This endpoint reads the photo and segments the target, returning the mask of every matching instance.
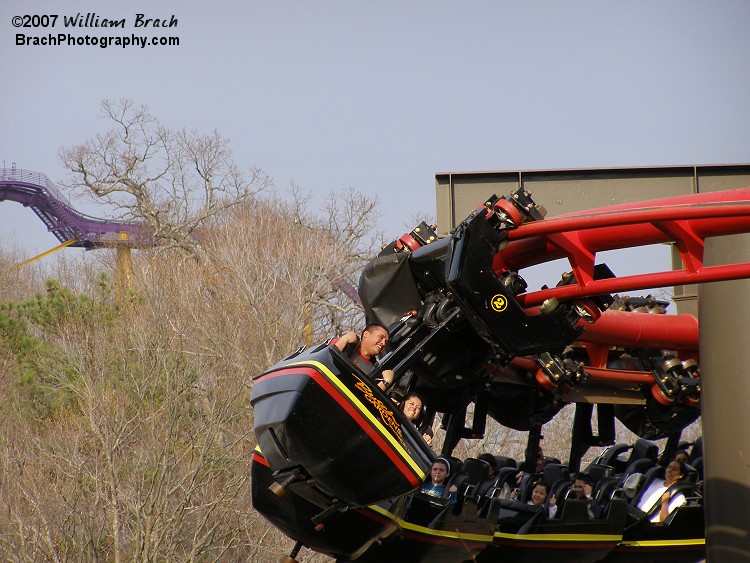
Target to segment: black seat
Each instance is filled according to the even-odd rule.
[[[622,482],[620,481],[620,477],[613,475],[602,477],[597,481],[592,493],[592,497],[598,501],[603,507],[611,500],[616,497],[620,497],[623,495],[622,488]]]
[[[511,485],[515,486],[514,476],[518,473],[515,467],[502,467],[493,476],[483,479],[479,484],[477,488],[477,495],[490,497],[493,496],[493,491],[502,489],[503,485],[507,483],[510,488]],[[494,496],[498,494],[498,492],[494,492]]]
[[[536,519],[537,515],[541,514],[545,508],[541,505],[529,505],[524,502],[509,500],[497,500],[498,509],[497,526],[497,531],[505,533],[517,533],[526,525]]]
[[[560,480],[570,480],[570,473],[568,467],[565,465],[557,463],[550,463],[544,466],[542,476],[543,480],[551,487]]]
[[[659,447],[655,442],[640,437],[633,445],[626,464],[626,467],[638,460],[643,459],[647,459],[654,462],[658,459]]]
[[[462,467],[462,463],[461,459],[456,457],[445,455],[440,455],[439,457],[449,462],[450,466],[450,475],[454,476],[461,472]]]
[[[645,473],[657,463],[653,460],[648,458],[639,458],[629,463],[624,473],[625,475],[629,475],[635,473]]]
[[[615,470],[615,473],[621,473],[625,468],[625,460],[621,456],[630,449],[630,445],[623,443],[619,443],[612,446],[609,446],[599,457],[596,461],[597,464],[612,466]]]
[[[659,479],[663,480],[665,476],[664,471],[664,467],[656,465],[644,473],[643,472],[644,478],[638,488],[630,503],[633,507],[637,507],[641,500],[644,494],[648,489],[652,482]]]
[[[413,494],[406,509],[404,518],[409,522],[417,525],[426,526],[442,513],[443,513],[450,504],[449,498],[438,498],[419,492]]]
[[[575,480],[569,477],[557,481],[552,485],[550,487],[549,494],[546,503],[548,504],[550,498],[554,496],[558,505],[558,513],[560,508],[560,507],[564,502]]]
[[[556,517],[568,523],[584,523],[590,520],[586,503],[584,500],[570,499],[564,502],[558,509]]]
[[[699,458],[703,459],[703,449],[702,444],[703,440],[702,436],[696,439],[691,448],[689,458],[689,463],[695,467],[696,465],[694,462]]]
[[[612,498],[621,494],[621,488],[620,477],[615,474],[614,466],[593,462],[585,470],[592,478],[594,482],[592,493],[592,497],[601,505],[603,513]]]
[[[678,443],[676,450],[681,450],[688,451],[692,443],[685,440],[680,440]]]
[[[614,476],[614,468],[610,465],[603,464],[599,463],[592,463],[586,468],[585,473],[589,474],[594,481],[594,485],[596,486],[602,478],[608,478]]]
[[[466,474],[465,484],[469,484],[476,485],[488,475],[489,465],[487,462],[474,458],[468,458],[464,460],[461,471],[461,473]]]
[[[474,458],[468,458],[463,462],[461,470],[449,484],[457,486],[459,499],[460,500],[464,497],[468,497],[473,498],[477,496],[477,490],[480,482],[488,476],[489,464],[485,461]]]
[[[497,463],[497,470],[507,467],[511,467],[516,468],[517,463],[515,459],[508,456],[503,456],[498,455],[494,456]]]
[[[495,476],[481,482],[478,488],[478,494],[490,498],[499,498],[502,493],[504,485],[507,485],[509,491],[516,487],[515,481],[515,477],[518,471],[515,467],[505,467],[498,470]]]
[[[697,480],[704,480],[703,473],[703,457],[697,457],[690,464],[697,473]]]
[[[695,483],[700,480],[700,476],[699,472],[696,468],[689,464],[685,464],[686,475],[685,473],[684,480],[691,483]]]

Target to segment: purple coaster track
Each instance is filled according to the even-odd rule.
[[[26,207],[30,207],[61,243],[76,241],[68,246],[85,248],[89,250],[106,246],[111,247],[116,246],[136,248],[152,247],[158,244],[152,236],[152,230],[144,224],[106,220],[86,215],[75,210],[70,202],[50,180],[42,173],[13,168],[1,168],[0,173],[0,202],[7,200],[17,202]],[[361,304],[357,289],[343,279],[338,279],[332,282],[356,304]]]
[[[106,220],[86,215],[75,210],[70,202],[44,174],[15,168],[2,168],[0,172],[0,201],[14,201],[31,208],[34,212],[61,243],[76,240],[70,246],[90,249],[107,246],[148,247],[156,244],[151,234],[151,229],[143,224]]]

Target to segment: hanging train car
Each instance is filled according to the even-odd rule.
[[[371,377],[391,368],[401,391],[418,391],[428,406],[431,421],[440,413],[445,433],[441,454],[449,457],[460,440],[482,436],[487,415],[510,428],[530,431],[525,463],[527,470],[538,450],[541,427],[569,403],[577,404],[569,463],[562,468],[558,488],[579,466],[589,447],[613,444],[614,417],[644,439],[669,438],[667,450],[673,450],[683,428],[699,417],[701,385],[697,349],[697,320],[687,315],[638,314],[622,304],[630,299],[617,293],[645,288],[750,277],[750,264],[703,267],[703,242],[706,237],[750,231],[750,189],[685,196],[569,214],[543,221],[544,210],[522,189],[506,197],[490,197],[446,238],[441,239],[424,223],[390,245],[364,269],[359,287],[367,319],[388,326],[391,344],[373,374],[364,374],[333,347],[324,345],[296,352],[253,380],[252,401],[258,449],[252,460],[253,503],[257,510],[298,543],[286,559],[292,562],[303,545],[342,561],[490,561],[511,559],[515,561],[699,561],[706,555],[702,503],[693,486],[691,500],[659,524],[634,506],[625,486],[629,468],[611,468],[598,493],[607,507],[602,517],[592,519],[576,499],[564,499],[555,518],[546,518],[544,510],[504,498],[496,485],[485,488],[464,472],[456,503],[437,502],[418,492],[436,455]],[[683,259],[684,269],[620,278],[594,259],[597,251],[674,241]],[[521,268],[566,256],[572,266],[556,287],[528,293]],[[592,405],[597,404],[598,436],[591,431]],[[474,405],[471,426],[466,426],[468,405]],[[655,468],[653,458],[637,466]]]

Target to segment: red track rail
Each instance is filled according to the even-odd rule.
[[[665,286],[730,280],[750,277],[750,263],[703,266],[705,238],[750,232],[750,188],[736,190],[689,195],[614,206],[593,211],[577,212],[528,223],[508,232],[508,246],[494,258],[493,268],[498,274],[562,258],[568,259],[576,279],[572,284],[521,294],[516,298],[529,314],[539,314],[537,305],[552,297],[563,301]],[[613,310],[604,312],[593,324],[587,325],[580,341],[589,354],[589,365],[585,369],[591,381],[604,383],[650,385],[655,381],[650,372],[606,369],[610,346],[675,350],[684,358],[698,358],[698,321],[693,316],[635,313]],[[593,280],[597,252],[656,244],[673,242],[680,253],[683,269],[597,280]],[[530,358],[515,358],[512,365],[533,372],[539,365]]]
[[[619,293],[648,288],[729,280],[750,277],[750,263],[705,267],[703,263],[704,240],[708,237],[750,232],[750,188],[691,195],[614,206],[590,212],[572,213],[522,225],[508,233],[509,245],[496,255],[493,267],[498,273],[507,270],[518,271],[525,267],[561,258],[569,259],[576,282],[569,285],[519,295],[518,300],[523,306],[530,307],[552,297],[562,301],[609,293]],[[684,265],[682,270],[666,271],[601,280],[593,280],[596,252],[641,246],[674,241],[679,251]]]

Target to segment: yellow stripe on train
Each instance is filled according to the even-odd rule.
[[[375,505],[366,507],[392,520],[404,529],[419,532],[427,535],[446,538],[467,540],[488,543],[492,541],[492,535],[486,534],[481,534],[463,533],[455,531],[443,531],[429,528],[411,523],[397,517],[390,512]]]
[[[512,534],[499,532],[495,532],[494,537],[505,539],[520,540],[532,542],[536,541],[541,542],[599,542],[605,542],[620,541],[623,535],[619,534],[551,534],[547,533],[539,534]]]
[[[692,546],[705,545],[705,538],[694,538],[692,539],[682,539],[660,540],[623,541],[621,545],[625,547],[664,547],[687,546]]]
[[[421,470],[411,457],[384,426],[372,414],[350,390],[332,373],[328,367],[321,363],[316,361],[304,361],[290,364],[294,366],[306,366],[313,367],[322,374],[346,396],[349,398],[358,411],[366,417],[374,428],[386,439],[397,452],[409,465],[420,480],[424,480],[427,474]]]

